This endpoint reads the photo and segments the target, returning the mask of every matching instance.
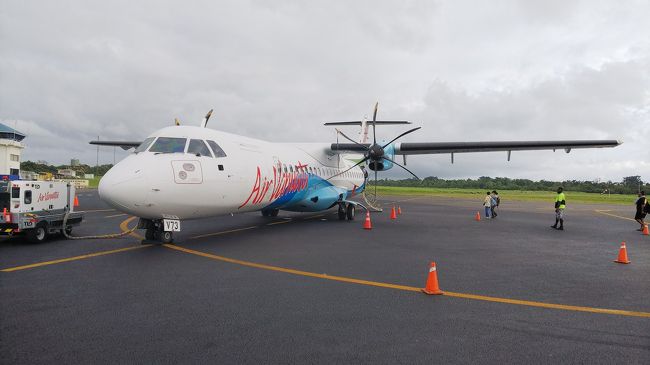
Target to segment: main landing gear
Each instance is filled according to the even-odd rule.
[[[279,209],[268,209],[266,210],[261,210],[262,216],[267,217],[277,217],[279,212]]]
[[[338,206],[338,216],[339,220],[354,220],[356,209],[355,205],[353,204],[348,203],[340,202]]]
[[[163,220],[158,220],[140,219],[138,224],[138,228],[145,229],[145,238],[142,242],[142,244],[167,244],[173,242],[173,232],[167,231],[164,230]]]

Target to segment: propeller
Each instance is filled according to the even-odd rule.
[[[373,143],[369,146],[359,143],[346,135],[337,128],[337,146],[338,144],[338,134],[356,145],[361,146],[365,149],[364,157],[354,165],[351,167],[326,179],[329,180],[337,176],[344,174],[350,170],[368,161],[369,166],[374,170],[374,183],[375,195],[376,197],[377,185],[377,168],[383,159],[384,160],[388,161],[406,171],[418,180],[420,180],[420,178],[406,167],[398,163],[386,155],[385,149],[398,139],[418,130],[422,128],[420,127],[414,128],[400,134],[389,142],[382,145],[377,143],[376,130],[376,124],[378,109],[378,101],[374,107],[372,120],[373,138]]]

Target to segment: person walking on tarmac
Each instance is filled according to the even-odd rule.
[[[642,232],[645,225],[644,219],[646,216],[646,206],[648,202],[646,197],[645,195],[645,191],[641,191],[638,195],[638,198],[635,204],[636,204],[636,210],[635,219],[641,226],[641,228],[637,230]]]
[[[498,214],[497,214],[496,210],[500,203],[500,198],[496,190],[493,190],[491,194],[491,200],[492,198],[491,205],[491,212],[492,218],[496,218]]]
[[[564,222],[564,213],[566,206],[566,200],[565,195],[562,187],[558,187],[557,192],[555,203],[556,220],[554,225],[550,226],[553,228],[559,230],[564,230],[563,226]],[[560,225],[558,226],[558,221]]]
[[[492,218],[491,214],[492,204],[492,198],[489,191],[488,191],[486,196],[484,199],[483,205],[485,210],[485,217],[488,219]]]

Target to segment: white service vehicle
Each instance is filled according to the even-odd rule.
[[[69,183],[63,182],[13,180],[15,181],[0,181],[0,209],[2,213],[0,217],[0,235],[12,235],[24,233],[29,241],[40,242],[46,239],[49,234],[60,233],[64,230],[69,235],[72,231],[72,227],[80,224],[83,219],[83,212],[74,212],[75,192],[75,187]],[[63,226],[64,216],[69,212],[65,229]]]

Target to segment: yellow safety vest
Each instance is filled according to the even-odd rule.
[[[565,195],[562,191],[562,193],[557,194],[556,201],[557,202],[565,201]],[[559,209],[565,209],[565,204],[560,204],[559,207]]]

